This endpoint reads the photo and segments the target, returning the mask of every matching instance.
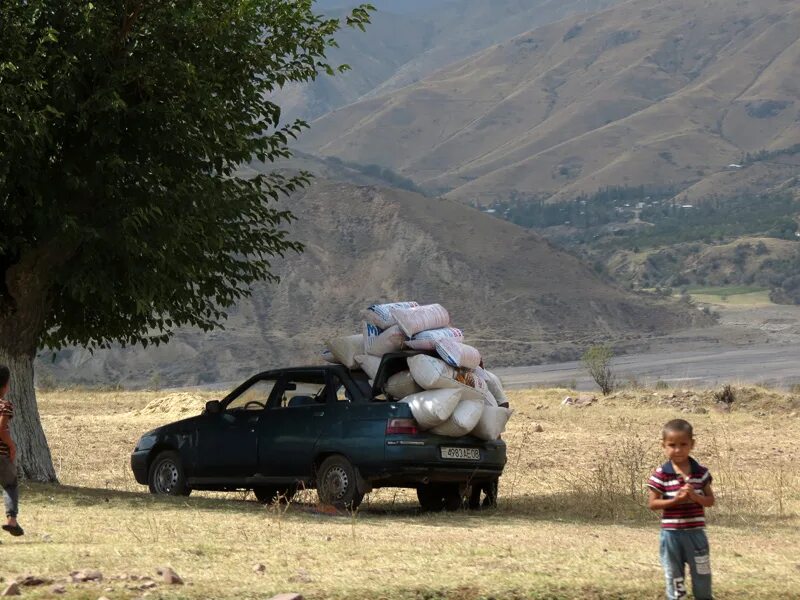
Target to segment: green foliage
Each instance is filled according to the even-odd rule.
[[[288,177],[275,173],[243,177],[238,168],[252,160],[269,161],[290,155],[286,144],[306,126],[303,122],[281,123],[281,108],[269,100],[271,93],[289,83],[306,81],[347,68],[329,65],[324,57],[342,23],[313,13],[311,0],[230,0],[96,2],[5,2],[0,9],[0,168],[0,258],[5,276],[30,264],[37,268],[39,297],[22,296],[7,288],[0,289],[0,303],[7,315],[27,302],[41,303],[47,316],[36,341],[54,348],[70,344],[104,347],[115,341],[125,344],[166,341],[175,326],[192,325],[206,330],[220,325],[227,307],[250,292],[250,285],[260,280],[274,280],[270,259],[303,248],[282,229],[294,216],[274,201],[308,183],[308,174]],[[346,25],[363,29],[372,7],[364,4],[345,17]]]
[[[611,368],[611,361],[614,355],[613,351],[610,347],[602,345],[597,345],[589,348],[583,355],[581,360],[590,375],[600,388],[604,396],[609,394],[616,388],[616,378]]]

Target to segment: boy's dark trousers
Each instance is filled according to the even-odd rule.
[[[16,466],[7,456],[0,456],[0,486],[3,490],[3,494],[6,516],[16,518],[18,511],[18,484]]]
[[[696,600],[712,600],[711,573],[709,553],[709,546],[704,528],[694,528],[679,530],[661,529],[660,556],[666,579],[667,600],[678,600],[687,598],[687,589],[685,577],[685,565],[688,564],[690,569],[693,595]]]

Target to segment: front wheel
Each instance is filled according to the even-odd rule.
[[[191,489],[187,486],[185,474],[180,456],[176,451],[163,451],[156,456],[151,465],[148,477],[148,482],[150,493],[158,495],[187,496],[191,493]]]
[[[363,499],[363,494],[358,491],[355,469],[349,461],[344,456],[334,455],[324,460],[317,471],[316,478],[317,491],[320,501],[324,504],[331,505],[339,509],[354,510],[358,507]]]

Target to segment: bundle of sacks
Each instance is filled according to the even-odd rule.
[[[445,436],[456,437],[471,435],[486,440],[496,440],[501,436],[512,413],[498,377],[483,368],[481,356],[477,349],[464,343],[463,331],[451,326],[449,312],[439,304],[421,306],[414,301],[372,305],[365,311],[363,333],[328,340],[328,350],[322,355],[328,361],[342,364],[351,369],[364,369],[371,381],[375,378],[384,354],[405,349],[424,352],[407,358],[408,368],[388,378],[385,387],[386,394],[408,404],[421,429]]]

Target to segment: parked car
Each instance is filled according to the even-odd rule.
[[[416,352],[400,352],[384,356],[372,386],[364,373],[336,365],[289,368],[263,372],[245,381],[220,401],[209,401],[201,415],[171,423],[148,432],[140,438],[131,457],[131,466],[137,482],[148,485],[152,494],[187,495],[193,490],[253,490],[259,501],[266,502],[291,498],[298,488],[316,488],[322,503],[354,509],[368,492],[379,487],[415,488],[422,507],[429,510],[456,509],[470,496],[474,506],[477,489],[494,490],[506,462],[506,444],[502,441],[483,441],[474,437],[448,438],[420,430],[408,405],[387,396],[383,386],[390,376],[407,368],[406,359]],[[496,492],[488,494],[490,504],[496,500]]]

